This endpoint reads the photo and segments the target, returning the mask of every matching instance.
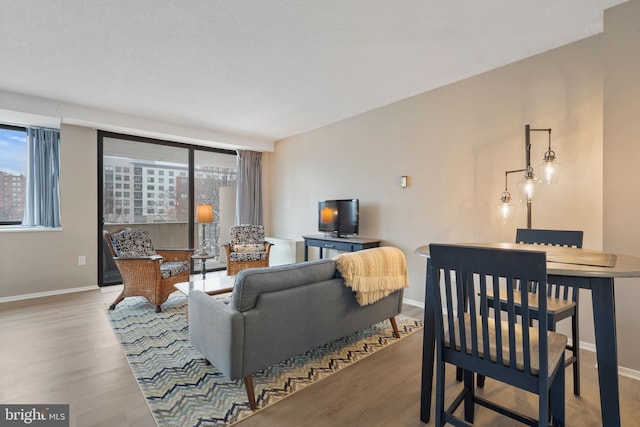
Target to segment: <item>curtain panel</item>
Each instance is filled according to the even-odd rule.
[[[56,129],[36,128],[27,128],[27,157],[25,203],[23,220],[22,225],[33,227],[37,226],[52,227],[61,227],[60,211],[59,171],[60,155],[60,131]]]
[[[236,225],[245,224],[262,225],[262,180],[261,163],[262,153],[258,152],[242,150],[237,150],[237,174],[236,219]]]

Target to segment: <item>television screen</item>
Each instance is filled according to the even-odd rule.
[[[358,199],[343,199],[339,200],[327,200],[318,202],[318,230],[326,233],[330,233],[338,237],[355,234],[358,234],[359,228],[359,203]]]

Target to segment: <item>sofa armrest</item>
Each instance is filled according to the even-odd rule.
[[[242,371],[244,344],[244,319],[241,313],[233,309],[226,303],[221,300],[212,297],[200,291],[193,290],[189,294],[188,310],[189,314],[189,337],[193,346],[222,373],[233,380],[243,378]]]

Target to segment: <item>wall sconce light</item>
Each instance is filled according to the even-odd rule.
[[[407,176],[401,176],[400,183],[401,188],[405,189],[408,188],[409,184],[409,177]]]
[[[501,223],[508,223],[512,221],[515,208],[512,204],[511,195],[508,190],[507,179],[509,174],[519,172],[524,172],[524,176],[518,184],[520,200],[526,202],[527,214],[527,228],[531,228],[531,214],[532,202],[539,190],[539,183],[554,184],[558,182],[560,171],[560,165],[556,157],[555,153],[551,148],[551,129],[531,129],[529,125],[525,125],[525,134],[526,164],[524,169],[505,171],[505,189],[500,198],[496,211],[498,219]],[[531,165],[530,156],[531,143],[530,138],[530,133],[539,131],[548,132],[548,149],[544,157],[542,162],[538,168],[541,172],[542,176],[542,181],[536,176]]]
[[[201,224],[201,243],[200,248],[199,255],[208,255],[205,249],[205,231],[206,223],[210,223],[213,222],[213,208],[211,204],[199,204],[197,207],[196,218],[197,216],[197,222]]]

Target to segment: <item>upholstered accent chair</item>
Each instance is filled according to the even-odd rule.
[[[235,275],[240,271],[244,269],[251,268],[268,267],[270,250],[272,244],[265,240],[264,229],[262,225],[256,225],[245,224],[230,227],[230,243],[223,245],[227,258],[227,275]]]
[[[156,312],[161,312],[161,306],[175,289],[174,283],[189,281],[190,273],[190,258],[194,249],[155,249],[149,236],[146,231],[127,228],[111,233],[105,232],[104,237],[120,273],[124,287],[122,291],[110,307],[112,311],[125,297],[140,296],[145,297],[151,305],[156,306]]]

